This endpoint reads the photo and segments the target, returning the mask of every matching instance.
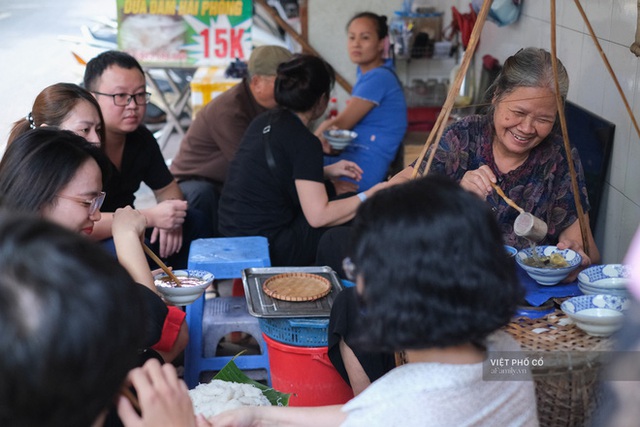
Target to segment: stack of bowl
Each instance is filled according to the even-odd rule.
[[[629,268],[621,264],[605,264],[601,265],[593,265],[580,272],[578,276],[578,286],[582,293],[588,295],[603,294],[621,296],[629,296],[627,287],[629,280]]]

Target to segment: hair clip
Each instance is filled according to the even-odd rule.
[[[30,111],[26,117],[30,124],[30,128],[32,129],[36,129],[36,126],[31,112]]]

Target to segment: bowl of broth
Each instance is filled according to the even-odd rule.
[[[176,284],[167,274],[163,273],[159,274],[154,277],[154,284],[165,300],[173,305],[182,306],[190,304],[199,298],[205,291],[208,286],[210,286],[214,279],[214,275],[208,272],[199,270],[185,270],[177,270],[172,273],[181,281],[181,286],[176,286]]]
[[[528,248],[520,250],[516,255],[516,259],[517,265],[523,269],[531,278],[541,285],[548,286],[556,285],[563,280],[573,271],[580,266],[582,259],[577,252],[570,249],[560,249],[555,246],[548,245],[546,246],[537,246],[534,248]]]

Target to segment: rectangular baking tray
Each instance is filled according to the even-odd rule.
[[[333,269],[327,266],[316,266],[312,267],[275,267],[253,268],[244,269],[242,275],[243,284],[249,313],[256,317],[269,318],[283,318],[328,317],[335,298],[343,288],[342,283]],[[263,283],[269,278],[278,274],[294,272],[316,274],[329,280],[332,285],[331,292],[326,296],[314,301],[300,302],[293,302],[274,299],[264,293],[262,289]]]

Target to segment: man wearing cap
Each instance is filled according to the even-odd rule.
[[[189,128],[170,167],[190,207],[200,210],[212,221],[211,236],[218,236],[217,227],[217,211],[221,188],[224,183],[229,165],[237,150],[246,129],[254,118],[267,110],[275,107],[274,86],[278,64],[289,60],[292,55],[287,49],[277,46],[261,46],[254,49],[248,62],[248,76],[240,83],[213,99],[198,113]]]

